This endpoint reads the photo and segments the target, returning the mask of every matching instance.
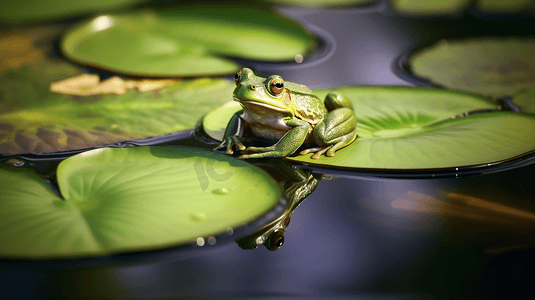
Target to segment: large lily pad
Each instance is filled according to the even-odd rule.
[[[527,113],[535,114],[535,88],[531,89],[530,89],[523,91],[522,91],[517,94],[513,96],[513,101],[515,105],[519,106],[522,112]]]
[[[41,0],[37,1],[31,0],[19,0],[15,1],[0,1],[0,22],[19,23],[54,19],[55,18],[66,18],[81,15],[87,13],[92,13],[121,8],[130,5],[146,1],[147,0],[117,0],[113,1],[105,0],[78,1],[62,0]]]
[[[122,95],[73,96],[49,92],[50,83],[82,73],[79,69],[67,63],[44,61],[38,64],[26,65],[14,70],[8,70],[0,74],[0,92],[2,96],[0,103],[0,152],[13,154],[80,149],[119,142],[169,134],[178,131],[193,129],[200,118],[207,112],[224,103],[230,98],[234,83],[221,79],[209,79],[185,80],[160,90],[141,93],[136,90],[131,90]]]
[[[496,109],[497,104],[487,98],[472,94],[427,88],[391,87],[350,87],[346,88],[315,90],[318,96],[323,97],[330,91],[338,91],[350,98],[354,106],[358,121],[357,129],[359,136],[353,144],[338,151],[334,157],[323,157],[311,160],[310,155],[289,157],[288,159],[310,164],[359,169],[405,170],[450,168],[487,164],[510,159],[535,150],[535,141],[532,136],[535,129],[535,118],[528,115],[504,112],[488,112],[461,117],[451,118],[466,112]],[[214,126],[210,132],[210,119],[203,122],[205,130],[215,138],[220,138],[223,134]],[[231,116],[228,111],[220,114]],[[240,108],[227,106],[236,111]],[[216,119],[223,123],[223,119]],[[206,116],[211,116],[215,111]]]
[[[392,0],[391,4],[394,9],[400,12],[411,14],[431,15],[432,14],[446,14],[457,13],[463,11],[471,2],[471,0],[435,0],[431,1],[425,0]]]
[[[0,205],[0,256],[14,258],[57,258],[101,255],[162,248],[195,242],[199,237],[206,238],[223,233],[229,228],[235,228],[253,220],[264,214],[277,203],[280,197],[280,190],[276,182],[268,175],[259,169],[245,162],[212,152],[182,148],[138,147],[134,148],[103,148],[90,151],[68,158],[59,165],[57,174],[60,191],[64,199],[59,198],[41,179],[31,173],[4,166],[0,167],[0,191],[2,198]]]
[[[68,32],[62,41],[61,47],[66,56],[74,61],[120,73],[148,76],[191,76],[229,74],[235,72],[239,67],[236,63],[224,57],[229,56],[255,60],[272,61],[283,61],[294,60],[297,55],[305,55],[311,51],[315,44],[314,38],[298,23],[270,11],[241,6],[202,5],[138,11],[122,14],[101,16],[78,25]]]
[[[525,88],[535,87],[535,39],[527,38],[482,38],[462,41],[443,41],[429,48],[424,49],[414,54],[409,60],[409,65],[414,75],[428,79],[435,83],[449,88],[479,93],[497,97],[514,94],[518,90]]]

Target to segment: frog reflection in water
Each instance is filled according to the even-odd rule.
[[[285,198],[288,203],[285,210],[279,217],[250,235],[241,238],[236,240],[237,244],[244,249],[254,249],[261,245],[272,251],[280,249],[284,243],[284,234],[289,224],[292,213],[309,195],[313,193],[320,181],[326,179],[328,180],[333,178],[319,174],[313,173],[309,170],[294,167],[288,161],[277,159],[270,159],[254,162],[254,165],[260,167],[276,178],[281,175],[285,178],[284,183],[284,190]]]
[[[243,154],[239,158],[285,157],[291,155],[303,145],[315,143],[318,147],[311,147],[300,152],[301,156],[313,152],[312,158],[317,159],[323,154],[327,156],[334,156],[336,151],[352,143],[357,137],[356,127],[357,121],[351,102],[340,93],[330,93],[326,98],[324,103],[304,85],[284,81],[279,75],[273,75],[267,78],[258,77],[249,68],[244,68],[236,73],[235,78],[236,87],[233,93],[234,100],[239,102],[243,108],[233,116],[228,124],[221,144],[216,149],[226,147],[226,154],[232,154],[235,146],[242,151],[259,152],[250,154]],[[258,138],[277,143],[268,147],[245,147],[241,140],[244,130],[248,126],[252,132]]]

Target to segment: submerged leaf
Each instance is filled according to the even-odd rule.
[[[134,148],[103,148],[90,151],[68,158],[58,166],[58,183],[65,201],[56,196],[44,182],[33,174],[4,167],[0,168],[0,192],[3,196],[0,205],[0,239],[0,255],[5,257],[28,258],[78,257],[157,249],[195,242],[199,237],[204,238],[217,235],[256,219],[265,213],[277,203],[281,195],[277,183],[268,175],[259,169],[243,161],[211,152],[184,148],[138,147]]]
[[[535,140],[531,137],[535,129],[535,118],[528,115],[504,112],[489,112],[460,117],[455,116],[472,111],[497,109],[497,104],[482,96],[438,89],[398,87],[349,87],[343,88],[316,90],[316,94],[321,98],[331,91],[337,91],[345,95],[352,101],[358,121],[357,127],[358,137],[354,143],[338,151],[334,157],[323,157],[311,160],[310,155],[288,157],[288,159],[316,165],[363,169],[404,170],[448,168],[486,164],[510,159],[535,150]],[[227,111],[220,109],[206,115],[203,125],[208,134],[218,139],[222,136],[224,129],[219,124],[223,123],[223,116],[229,120],[231,115],[240,108],[227,105]],[[206,119],[213,118],[218,122]]]
[[[506,95],[511,95],[524,88],[535,87],[535,39],[525,38],[510,38],[506,39],[494,38],[487,38],[462,41],[443,41],[429,48],[424,49],[414,54],[409,60],[409,65],[414,75],[428,79],[435,83],[449,88],[473,92],[498,97]]]
[[[294,60],[296,55],[305,55],[311,51],[315,44],[313,37],[298,23],[269,11],[243,6],[202,5],[204,6],[189,6],[131,12],[122,14],[100,16],[90,21],[81,23],[70,30],[63,39],[61,43],[62,50],[67,57],[78,62],[120,73],[147,76],[192,76],[230,74],[238,69],[238,65],[224,56],[270,61],[283,61]]]
[[[38,64],[28,65],[12,70],[8,70],[0,74],[0,92],[2,96],[0,103],[0,153],[8,153],[12,154],[80,149],[124,141],[158,136],[184,130],[193,129],[200,118],[207,112],[230,99],[233,84],[223,79],[209,79],[185,80],[160,90],[141,93],[136,90],[131,90],[122,95],[75,96],[60,94],[49,91],[49,84],[82,73],[79,69],[67,63],[44,61]]]

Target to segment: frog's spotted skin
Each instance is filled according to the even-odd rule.
[[[312,94],[306,95],[295,93],[293,99],[297,105],[297,109],[296,113],[299,118],[304,120],[312,124],[316,124],[320,122],[324,118],[327,113],[327,110],[323,104],[319,105],[308,105],[308,103]],[[321,103],[320,99],[314,95],[312,96],[316,98]]]
[[[304,144],[314,143],[320,146],[303,150],[299,154],[315,153],[311,158],[318,159],[323,153],[327,156],[334,156],[336,151],[352,143],[357,137],[356,128],[357,120],[350,101],[339,93],[332,93],[327,96],[324,103],[306,86],[290,82],[285,82],[279,75],[273,75],[267,78],[258,77],[249,68],[244,68],[235,75],[236,88],[233,93],[234,100],[238,101],[244,108],[233,116],[227,126],[223,141],[216,149],[226,147],[226,154],[233,154],[234,145],[240,150],[254,151],[258,153],[240,155],[241,158],[282,157],[290,156]],[[246,127],[250,129],[255,136],[262,139],[275,142],[274,146],[266,147],[245,147],[240,140]]]

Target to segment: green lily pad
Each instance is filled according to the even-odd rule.
[[[117,9],[147,1],[145,0],[119,0],[113,1],[103,0],[81,1],[59,0],[41,0],[37,1],[31,0],[18,0],[16,1],[0,1],[0,22],[15,23],[32,22],[57,18],[66,18],[81,15],[87,13],[101,12],[107,10]]]
[[[0,153],[18,154],[80,149],[119,142],[163,135],[194,128],[204,114],[229,100],[234,86],[232,82],[221,79],[209,79],[185,80],[160,90],[145,92],[131,90],[122,95],[75,96],[49,92],[50,83],[80,74],[80,70],[68,63],[44,61],[38,64],[23,66],[17,69],[8,70],[0,74],[0,108]]]
[[[139,11],[115,15],[106,15],[81,23],[68,32],[61,42],[61,49],[67,57],[80,63],[120,73],[147,76],[192,76],[229,74],[234,72],[240,67],[236,63],[224,57],[229,56],[254,60],[273,61],[283,61],[294,60],[297,55],[305,55],[312,51],[316,41],[300,24],[270,11],[240,6],[203,5],[205,6],[191,6]]]
[[[0,167],[0,190],[2,197],[0,204],[0,256],[12,258],[66,258],[105,255],[136,251],[158,249],[196,242],[199,237],[206,238],[223,233],[229,228],[235,228],[260,217],[276,205],[281,195],[277,183],[267,174],[246,162],[208,151],[180,148],[150,147],[129,148],[101,148],[70,157],[59,165],[57,175],[59,188],[64,199],[59,198],[38,176],[5,165]]]
[[[513,96],[513,101],[515,105],[519,106],[519,107],[523,113],[528,113],[535,114],[535,88],[531,89],[530,89],[520,92]]]
[[[431,1],[427,0],[392,0],[391,4],[394,9],[398,11],[403,13],[428,15],[435,14],[446,14],[457,13],[462,11],[471,4],[471,0],[435,0]]]
[[[483,94],[498,97],[506,95],[511,95],[524,88],[535,87],[535,39],[529,38],[483,38],[461,41],[443,41],[429,48],[424,49],[414,54],[408,61],[410,67],[414,75],[427,79],[444,87]]]
[[[510,0],[506,1],[500,0],[476,0],[476,4],[478,8],[484,11],[495,13],[514,13],[523,11],[534,7],[535,1],[531,0]]]
[[[359,5],[371,3],[378,0],[263,0],[267,2],[286,5],[290,6],[309,7],[331,7],[342,6]]]
[[[362,169],[407,170],[449,168],[487,164],[507,160],[535,150],[535,141],[531,135],[535,130],[535,118],[528,115],[504,112],[490,112],[470,115],[465,117],[451,118],[460,114],[471,111],[496,109],[497,104],[485,97],[471,94],[428,88],[392,87],[348,87],[344,88],[315,90],[316,94],[322,98],[329,92],[337,91],[347,96],[352,101],[358,120],[357,130],[359,135],[356,141],[347,147],[338,151],[334,157],[323,157],[311,160],[310,155],[288,157],[288,159],[314,165]],[[210,126],[214,120],[206,120],[217,112],[208,113],[203,122],[203,127],[213,138],[220,138],[222,134],[217,127]],[[240,108],[231,107],[224,113],[227,123],[232,113]],[[222,117],[214,116],[218,123],[225,123]]]

